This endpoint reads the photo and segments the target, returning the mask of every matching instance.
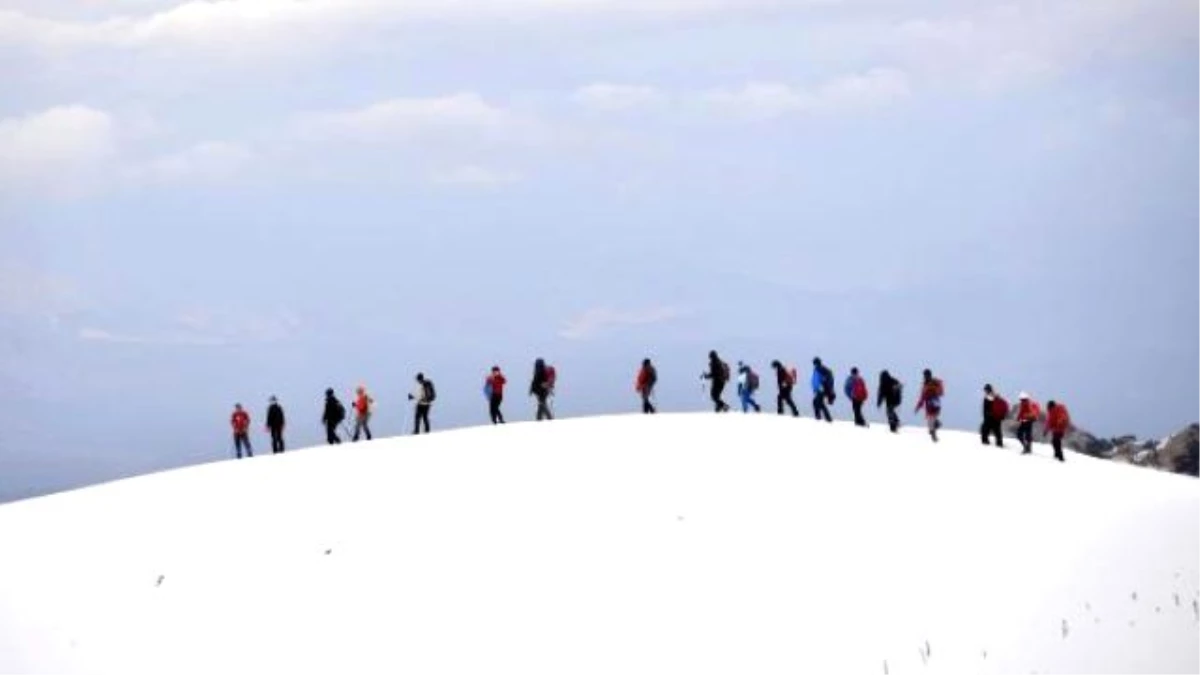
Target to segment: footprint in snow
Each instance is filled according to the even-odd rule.
[[[1068,636],[1069,632],[1069,625],[1067,620],[1063,618],[1061,627],[1062,637],[1065,640]]]
[[[161,586],[165,578],[165,576],[163,575],[159,575],[156,582],[156,587]]]

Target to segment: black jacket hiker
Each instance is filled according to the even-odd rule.
[[[344,407],[334,394],[333,389],[327,389],[326,394],[324,410],[322,420],[326,430],[327,436],[327,442],[330,444],[338,444],[341,442],[337,432],[337,428],[345,418],[346,411]]]
[[[901,403],[902,395],[902,387],[900,382],[892,376],[887,370],[883,370],[880,375],[879,384],[877,391],[877,408],[886,404],[889,427],[892,432],[897,432],[900,424],[899,417],[896,410]]]
[[[784,414],[785,409],[785,405],[791,410],[793,416],[798,417],[799,412],[793,398],[794,383],[792,380],[792,374],[780,361],[776,360],[771,362],[771,367],[775,370],[778,390],[777,401],[777,411],[780,415]]]
[[[709,371],[701,375],[702,379],[711,380],[710,396],[714,406],[715,412],[726,412],[730,410],[730,406],[722,400],[723,391],[730,377],[728,366],[718,355],[715,350],[709,352]]]
[[[271,435],[272,447],[272,453],[280,453],[284,452],[285,448],[283,437],[283,432],[285,425],[285,418],[283,409],[279,404],[276,398],[272,395],[266,417],[266,425]]]

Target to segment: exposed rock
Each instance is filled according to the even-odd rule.
[[[1196,476],[1200,475],[1200,424],[1193,424],[1183,430],[1174,434],[1162,443],[1156,454],[1159,467],[1171,471]]]

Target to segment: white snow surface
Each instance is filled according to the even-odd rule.
[[[135,478],[0,506],[0,672],[217,673],[221,672],[612,673],[1197,672],[1200,668],[1200,496],[1194,479],[1123,466],[1069,452],[1063,465],[1039,444],[1033,457],[981,445],[976,435],[946,431],[936,446],[915,426],[900,433],[766,415],[681,414],[603,417],[461,430],[216,463]]]

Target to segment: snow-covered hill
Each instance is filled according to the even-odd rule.
[[[609,673],[1196,672],[1200,667],[1200,498],[1195,480],[1071,454],[1062,465],[1041,445],[1032,458],[980,445],[974,434],[947,432],[937,446],[916,428],[901,434],[771,416],[693,414],[596,418],[473,429],[210,464],[0,506],[0,672],[228,672]]]

